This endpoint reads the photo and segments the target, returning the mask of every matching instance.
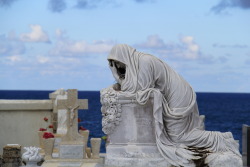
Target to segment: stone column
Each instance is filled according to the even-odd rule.
[[[242,127],[242,152],[243,166],[250,166],[250,126],[244,124]]]

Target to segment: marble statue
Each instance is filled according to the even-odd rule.
[[[133,48],[125,44],[120,44],[113,47],[108,57],[109,65],[113,75],[117,83],[114,85],[101,91],[102,114],[103,114],[102,124],[104,133],[109,135],[113,133],[121,121],[122,110],[121,107],[122,104],[136,103],[143,106],[150,100],[152,101],[152,116],[155,140],[158,150],[162,157],[170,164],[176,166],[194,166],[200,159],[211,166],[219,166],[220,161],[218,157],[223,156],[227,161],[234,160],[233,166],[242,166],[241,155],[239,152],[239,145],[234,139],[231,132],[222,133],[215,131],[204,131],[204,123],[199,114],[195,93],[191,86],[176,72],[166,63],[154,56],[140,52]]]

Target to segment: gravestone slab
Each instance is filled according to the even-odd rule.
[[[84,155],[84,145],[80,144],[63,144],[62,146],[61,144],[60,151],[60,155],[59,155],[61,159],[83,159]]]
[[[115,129],[109,136],[109,143],[106,148],[105,166],[126,167],[130,167],[134,166],[139,167],[156,167],[169,167],[171,166],[161,155],[157,148],[156,143],[154,127],[154,122],[152,110],[152,105],[150,101],[143,106],[135,103],[123,104],[121,106],[122,113],[121,114],[121,120],[119,124]]]

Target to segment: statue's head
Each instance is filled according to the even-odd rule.
[[[119,77],[119,79],[123,80],[124,78],[125,80],[126,66],[124,63],[114,60],[110,59],[109,60],[108,59],[110,68],[115,68],[116,70],[116,72]]]
[[[131,50],[135,50],[129,46],[125,44],[120,44],[115,46],[114,46],[110,52],[109,57],[108,55],[109,66],[112,72],[114,77],[119,84],[121,84],[122,80],[124,80],[126,76],[126,68],[128,67],[129,63],[128,58],[129,60],[130,55],[132,54]]]
[[[119,45],[115,45],[111,50],[108,56],[109,66],[115,79],[117,82],[117,83],[121,85],[121,89],[122,91],[129,90],[125,87],[127,86],[132,87],[136,87],[136,83],[132,83],[134,82],[138,82],[136,80],[138,65],[138,58],[139,58],[136,53],[136,49],[133,48],[125,44],[117,44]]]

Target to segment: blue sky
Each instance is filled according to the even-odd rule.
[[[185,78],[197,92],[250,92],[250,0],[191,0],[187,1],[175,0],[128,0],[124,1],[110,0],[0,0],[0,18],[1,22],[0,31],[0,89],[5,90],[53,90],[61,88],[68,89],[72,88],[80,90],[99,90],[114,83],[114,79],[108,67],[107,56],[113,45],[120,43],[125,43],[134,47],[139,51],[153,54],[166,62]]]

